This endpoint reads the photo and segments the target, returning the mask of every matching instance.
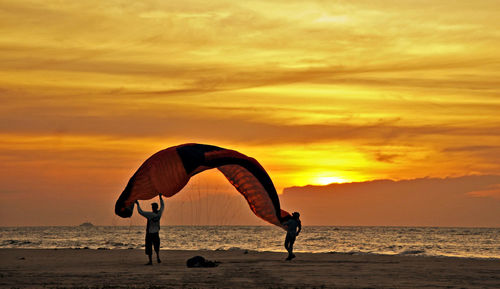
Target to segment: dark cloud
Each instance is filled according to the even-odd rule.
[[[385,225],[408,226],[484,226],[496,227],[500,226],[500,199],[486,194],[482,196],[478,192],[488,191],[493,187],[500,185],[500,175],[476,175],[470,176],[447,178],[426,178],[396,181],[388,180],[378,180],[366,182],[285,188],[281,198],[284,209],[300,211],[305,223],[320,225]]]
[[[489,166],[496,167],[500,160],[500,146],[486,145],[473,145],[469,146],[445,147],[442,152],[452,158],[472,158],[480,161],[483,166]]]
[[[376,160],[381,162],[394,163],[397,158],[401,156],[402,155],[396,154],[391,154],[378,152],[377,154],[376,152]]]
[[[497,151],[500,150],[500,146],[480,145],[476,145],[472,146],[467,146],[451,147],[443,149],[443,152],[481,152],[486,151],[493,150]]]
[[[321,124],[299,124],[292,122],[288,123],[285,116],[281,121],[265,118],[270,114],[280,113],[291,118],[297,113],[303,113],[332,115],[343,114],[348,117],[349,113],[333,108],[303,108],[273,104],[256,106],[236,106],[224,103],[224,99],[219,100],[220,106],[206,98],[191,98],[188,105],[157,99],[155,105],[145,105],[137,95],[127,95],[121,90],[104,94],[100,92],[91,96],[93,101],[89,103],[87,94],[83,92],[69,97],[60,92],[60,96],[49,91],[40,93],[19,91],[14,89],[7,90],[0,96],[3,106],[0,110],[0,134],[22,134],[51,135],[61,133],[72,135],[86,135],[120,137],[171,137],[191,139],[216,139],[226,141],[258,144],[309,143],[335,141],[353,141],[359,143],[405,142],[410,143],[418,138],[420,143],[437,139],[445,140],[444,146],[448,146],[453,138],[489,137],[496,138],[500,136],[500,124],[493,121],[482,123],[453,123],[411,124],[399,118],[391,118],[375,120],[349,119],[339,119]],[[382,161],[391,161],[396,156],[389,152],[378,152],[376,158]],[[497,146],[471,146],[475,150],[482,148],[492,150]],[[190,90],[175,90],[172,94],[190,94]],[[458,148],[447,148],[443,152],[457,152]]]
[[[310,143],[341,140],[361,140],[370,141],[397,140],[403,138],[408,141],[415,137],[436,136],[446,137],[467,136],[500,136],[500,126],[494,126],[478,128],[451,124],[410,126],[403,124],[399,124],[397,120],[385,120],[364,124],[354,124],[338,123],[305,125],[265,122],[260,122],[243,118],[237,118],[230,112],[225,115],[212,116],[202,111],[187,108],[181,113],[175,108],[162,107],[155,109],[148,108],[144,111],[126,108],[108,112],[97,109],[93,111],[87,111],[85,106],[64,111],[57,108],[46,107],[42,109],[25,107],[0,116],[0,133],[9,134],[51,134],[63,132],[74,135],[84,135],[132,137],[164,137],[175,136],[179,138],[189,138],[194,137],[253,143]]]

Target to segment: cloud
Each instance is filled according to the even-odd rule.
[[[496,227],[500,226],[500,200],[497,195],[500,182],[500,175],[477,175],[449,178],[426,178],[396,181],[386,180],[318,186],[292,187],[286,188],[281,196],[283,209],[300,211],[304,222],[313,225],[379,225],[402,226],[475,226]]]
[[[451,147],[443,149],[443,152],[482,152],[491,150],[498,151],[500,150],[500,146],[479,145],[473,145],[475,146],[467,146]]]
[[[400,178],[499,173],[500,109],[498,80],[500,73],[498,24],[495,1],[390,2],[258,1],[245,2],[221,1],[97,1],[72,2],[7,0],[0,3],[0,153],[8,191],[25,192],[37,187],[37,182],[25,184],[18,180],[26,171],[43,184],[48,194],[52,185],[59,189],[57,171],[68,172],[68,178],[77,183],[78,174],[95,176],[99,185],[104,181],[94,174],[113,159],[114,180],[119,183],[125,171],[145,154],[178,142],[194,141],[248,148],[259,153],[287,184],[304,184],[318,176],[353,176],[360,180],[388,177]],[[43,166],[58,163],[58,169],[44,176]]]
[[[128,137],[163,137],[174,136],[189,138],[194,136],[240,142],[278,144],[282,143],[310,143],[340,140],[347,140],[369,142],[398,141],[403,139],[407,142],[419,137],[439,136],[443,138],[485,136],[500,137],[500,128],[494,125],[483,127],[451,124],[433,125],[408,125],[395,120],[382,120],[371,123],[359,124],[339,122],[335,123],[306,125],[268,122],[261,122],[254,118],[247,119],[245,114],[238,116],[244,108],[235,113],[229,109],[219,116],[203,108],[203,103],[196,105],[162,105],[147,107],[138,111],[135,106],[127,107],[123,102],[110,109],[98,107],[88,111],[88,106],[75,100],[74,103],[47,105],[41,110],[37,105],[26,105],[22,108],[4,112],[0,117],[0,132],[14,134],[50,134],[61,132],[77,135],[113,136]],[[265,115],[265,108],[260,107],[261,112]]]

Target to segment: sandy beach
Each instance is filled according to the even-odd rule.
[[[162,263],[151,266],[143,266],[147,259],[142,250],[109,250],[61,249],[57,250],[43,249],[0,249],[0,287],[5,288],[425,288],[500,288],[500,260],[492,260],[434,257],[331,254],[298,253],[296,259],[290,262],[284,261],[285,253],[243,251],[239,250],[221,251],[162,251]],[[217,268],[186,268],[186,259],[200,254],[208,259],[222,262]]]

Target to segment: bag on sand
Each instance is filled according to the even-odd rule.
[[[195,256],[189,259],[188,259],[186,263],[187,267],[191,268],[202,267],[215,267],[219,265],[221,263],[217,261],[210,261],[201,256]]]

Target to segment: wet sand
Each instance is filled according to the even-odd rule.
[[[241,250],[227,251],[161,251],[162,263],[151,266],[144,266],[147,258],[142,250],[86,250],[65,249],[61,250],[37,249],[0,249],[0,288],[7,288],[500,288],[500,260],[491,260],[411,256],[396,256],[298,253],[297,258],[292,261],[284,261],[286,253],[256,252],[245,252]],[[215,260],[223,262],[217,268],[186,268],[186,259],[200,254],[210,260]]]

